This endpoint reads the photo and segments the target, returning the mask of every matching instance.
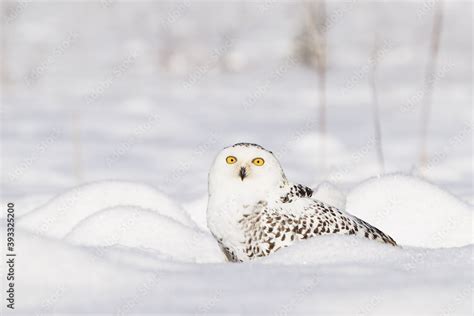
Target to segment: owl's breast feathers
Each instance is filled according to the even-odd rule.
[[[243,249],[238,253],[247,256],[242,258],[226,249],[224,241],[219,241],[229,261],[245,261],[258,257],[266,256],[299,240],[310,238],[319,235],[334,234],[358,235],[363,237],[396,246],[396,242],[392,238],[373,226],[358,218],[312,198],[313,191],[309,188],[302,185],[292,185],[285,189],[281,196],[273,201],[259,201],[250,213],[245,213],[239,221],[244,234],[242,245]]]

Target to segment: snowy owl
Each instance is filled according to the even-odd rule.
[[[241,262],[268,255],[299,240],[310,238],[318,235],[335,234],[357,235],[392,245],[397,245],[391,237],[362,220],[343,211],[312,198],[313,191],[306,186],[290,183],[273,153],[256,144],[239,143],[222,150],[216,157],[209,174],[209,195],[207,211],[207,222],[210,230],[218,242],[228,260],[234,262]]]

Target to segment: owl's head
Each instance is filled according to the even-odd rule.
[[[210,193],[225,190],[228,194],[237,193],[257,194],[272,191],[285,184],[287,181],[279,162],[273,154],[259,145],[247,143],[239,143],[223,149],[217,156],[211,168],[209,175],[209,185]]]

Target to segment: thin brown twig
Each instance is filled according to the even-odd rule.
[[[372,95],[372,110],[373,114],[374,136],[375,144],[377,153],[377,157],[379,165],[379,171],[382,175],[385,171],[383,151],[382,144],[382,140],[380,118],[379,110],[378,93],[377,86],[376,75],[378,64],[379,40],[378,34],[375,32],[371,61],[371,70],[368,77],[371,89]]]
[[[423,99],[421,118],[421,129],[420,152],[419,161],[421,169],[425,166],[428,160],[427,141],[428,127],[432,104],[432,99],[435,75],[439,50],[443,18],[442,0],[438,0],[435,7],[433,25],[431,37],[430,54],[426,68]]]

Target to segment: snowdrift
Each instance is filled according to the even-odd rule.
[[[15,216],[18,218],[27,214],[35,209],[40,205],[44,204],[51,199],[51,195],[47,194],[36,194],[38,195],[25,196],[25,197],[10,199],[8,200],[4,199],[0,200],[1,205],[6,205],[11,202],[14,202],[15,206]],[[6,212],[1,212],[0,218],[6,218]]]
[[[155,189],[144,185],[125,182],[107,181],[84,185],[58,196],[39,208],[19,218],[17,236],[20,277],[17,282],[18,313],[67,313],[72,311],[86,313],[203,313],[304,314],[372,314],[376,315],[471,314],[473,247],[470,241],[465,222],[471,223],[472,211],[469,206],[435,186],[417,178],[399,175],[390,175],[365,181],[347,195],[347,210],[393,235],[403,247],[395,247],[353,236],[323,236],[299,242],[270,256],[242,264],[226,263],[217,244],[205,226],[206,197],[187,203],[185,211]],[[323,183],[316,189],[315,196],[331,204],[344,205],[344,193],[331,184]],[[267,297],[272,297],[272,304],[260,304]],[[452,229],[439,229],[451,220]],[[441,230],[443,238],[435,238]]]
[[[154,280],[154,273],[150,272],[134,270],[106,261],[84,249],[74,247],[56,239],[52,239],[32,234],[26,231],[17,230],[17,244],[22,246],[17,248],[17,257],[23,259],[17,261],[16,269],[21,275],[16,281],[17,292],[16,297],[17,305],[13,314],[19,312],[41,314],[47,314],[65,311],[80,313],[95,311],[99,312],[105,309],[115,312],[119,311],[125,303],[125,298],[132,298],[136,288],[143,285],[150,279]]]
[[[346,203],[346,194],[334,185],[334,184],[325,181],[316,186],[316,189],[314,189],[313,198],[320,200],[327,204],[335,207],[341,209],[345,209]]]
[[[119,206],[103,210],[88,217],[77,224],[65,238],[66,241],[78,245],[98,247],[107,247],[119,245],[147,251],[156,252],[173,260],[193,262],[224,262],[224,257],[216,242],[212,236],[182,224],[173,219],[142,208],[126,206]]]
[[[323,314],[332,313],[357,315],[369,312],[375,315],[399,315],[442,314],[467,314],[471,313],[472,247],[430,250],[413,248],[401,249],[349,236],[328,236],[301,242],[280,251],[269,257],[246,264],[186,264],[174,262],[164,266],[162,261],[148,254],[141,249],[117,249],[104,256],[98,256],[88,247],[77,247],[63,241],[36,235],[18,230],[18,258],[17,270],[22,272],[17,282],[18,292],[16,313],[65,313],[73,311],[77,313],[177,313],[191,314],[210,312],[220,314],[227,312],[261,314]],[[272,297],[272,304],[262,306],[261,301]]]
[[[474,248],[472,245],[458,248],[440,249],[432,249],[408,247],[396,247],[372,241],[367,239],[350,236],[340,235],[326,235],[321,237],[300,241],[292,245],[277,252],[272,256],[261,259],[262,263],[275,263],[291,265],[324,264],[340,264],[344,263],[349,264],[386,265],[393,269],[410,272],[417,268],[423,269],[443,266],[456,266],[465,268],[472,262],[471,253]]]
[[[167,197],[153,188],[147,185],[121,181],[101,181],[77,187],[52,199],[44,205],[34,210],[22,217],[18,221],[18,225],[26,229],[41,235],[46,235],[58,238],[62,238],[71,231],[74,226],[87,217],[104,209],[120,205],[136,206],[151,210],[156,213],[171,218],[180,223],[191,227],[195,226],[187,214],[180,207]]]
[[[433,248],[444,247],[457,247],[472,244],[473,211],[472,207],[449,193],[430,183],[415,177],[399,174],[394,174],[367,180],[354,188],[348,195],[346,208],[350,213],[363,219],[392,236],[399,244],[404,245]]]
[[[183,207],[188,214],[200,229],[204,231],[211,232],[207,226],[207,213],[208,194],[191,202],[184,204],[183,203]]]

